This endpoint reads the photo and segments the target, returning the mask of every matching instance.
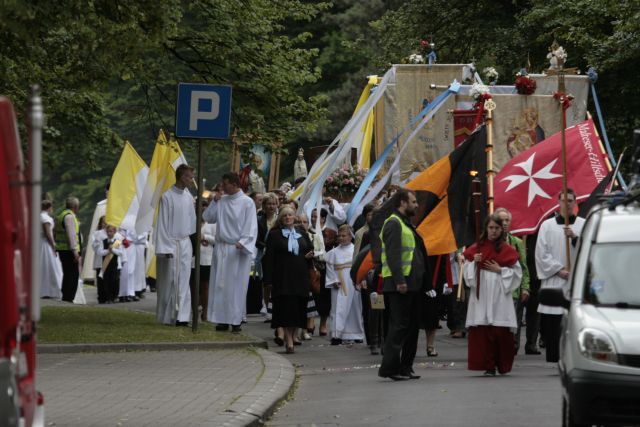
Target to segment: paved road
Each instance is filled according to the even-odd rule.
[[[295,398],[280,409],[267,424],[271,427],[280,426],[523,426],[560,426],[560,385],[556,367],[545,362],[543,356],[517,356],[514,370],[509,375],[487,378],[466,369],[466,340],[449,338],[444,331],[437,340],[437,349],[440,354],[437,358],[426,358],[424,336],[420,342],[415,372],[423,377],[419,380],[397,383],[376,377],[380,356],[371,356],[364,346],[330,346],[328,340],[318,337],[296,348],[296,354],[286,356],[296,365],[300,379]],[[253,334],[265,338],[273,336],[265,324],[251,323],[248,331]]]
[[[60,354],[44,354],[38,356],[38,388],[45,395],[46,425],[59,426],[195,426],[207,425],[241,396],[252,390],[263,371],[262,359],[252,350],[220,350],[216,351],[182,351]]]

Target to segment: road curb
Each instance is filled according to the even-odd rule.
[[[272,352],[259,348],[256,349],[264,364],[264,372],[252,390],[239,398],[222,414],[218,414],[212,422],[206,426],[240,427],[252,426],[263,426],[266,420],[273,412],[280,402],[286,399],[295,382],[295,369],[288,359]]]
[[[253,340],[218,342],[190,342],[178,343],[174,342],[158,343],[92,343],[70,344],[37,344],[37,353],[42,354],[97,352],[145,351],[189,350],[210,350],[233,349],[251,347],[263,349],[268,348],[267,341],[260,339],[253,339]]]

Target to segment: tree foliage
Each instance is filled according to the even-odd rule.
[[[499,83],[512,84],[517,70],[530,64],[530,71],[541,71],[549,66],[545,56],[548,48],[555,39],[569,52],[567,67],[577,67],[585,73],[590,65],[598,70],[600,78],[597,84],[609,134],[618,152],[630,141],[631,129],[640,126],[640,89],[634,80],[640,63],[640,3],[632,0],[561,0],[554,2],[539,0],[482,0],[475,2],[456,0],[408,0],[396,9],[388,12],[379,20],[372,23],[379,49],[374,59],[375,65],[383,67],[398,62],[417,48],[420,39],[434,40],[440,63],[476,62],[478,70],[488,66],[496,66],[502,77]]]

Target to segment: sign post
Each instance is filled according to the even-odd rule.
[[[176,110],[176,138],[189,138],[198,139],[197,197],[196,204],[196,216],[197,220],[196,229],[194,291],[191,296],[192,304],[192,331],[197,332],[199,319],[200,263],[202,203],[203,183],[203,174],[205,149],[204,144],[204,139],[228,139],[230,132],[230,123],[232,90],[232,86],[189,83],[179,83]]]

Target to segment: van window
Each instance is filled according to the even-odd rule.
[[[591,249],[587,274],[585,278],[586,282],[584,297],[585,302],[596,305],[613,306],[636,308],[640,308],[640,283],[637,279],[640,275],[640,243],[608,243],[604,244],[594,244]]]

